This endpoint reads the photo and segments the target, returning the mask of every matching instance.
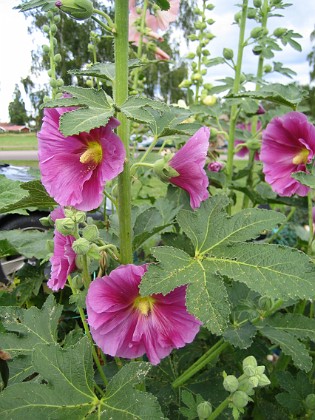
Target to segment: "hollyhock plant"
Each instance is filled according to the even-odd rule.
[[[188,141],[179,151],[177,151],[168,163],[169,166],[177,171],[178,176],[169,178],[169,182],[187,191],[190,196],[190,204],[193,209],[195,209],[199,207],[202,201],[206,200],[209,196],[208,188],[209,184],[208,178],[204,169],[209,145],[210,129],[207,127],[201,127]]]
[[[293,111],[282,116],[273,118],[266,128],[263,132],[260,158],[263,164],[263,170],[266,182],[270,184],[273,190],[281,196],[291,196],[294,194],[301,196],[307,195],[309,188],[293,178],[291,174],[295,172],[302,171],[306,172],[306,164],[310,163],[315,153],[315,127],[310,123],[305,115],[297,111]]]
[[[72,243],[76,240],[72,235],[65,236],[55,229],[54,234],[54,251],[53,255],[50,260],[52,268],[51,269],[51,275],[49,280],[47,284],[50,289],[57,291],[64,288],[68,275],[76,269],[75,259],[76,255],[72,248]],[[65,216],[63,209],[59,207],[52,211],[50,217],[54,222],[58,219],[63,219]]]
[[[236,155],[240,157],[245,157],[249,152],[248,146],[247,148],[244,140],[236,139],[234,143],[235,147],[242,144],[245,145],[237,150]],[[237,124],[237,128],[251,132],[252,124],[251,126],[251,123],[244,124],[246,123],[239,123],[241,124]],[[257,162],[260,158],[259,157],[259,152],[257,151],[256,150],[254,158]],[[260,130],[262,126],[261,121],[257,121],[257,130]]]
[[[161,294],[154,294],[150,296],[139,296],[139,286],[142,277],[147,270],[147,265],[138,266],[131,264],[120,266],[112,271],[110,275],[95,279],[90,285],[86,300],[88,321],[93,339],[105,354],[132,359],[146,354],[150,362],[155,365],[159,363],[161,359],[169,355],[174,348],[180,348],[192,342],[199,330],[201,322],[187,312],[185,304],[186,286],[180,286],[165,296]]]
[[[106,181],[113,179],[123,170],[125,155],[124,145],[120,139],[113,131],[119,124],[118,120],[111,118],[106,125],[92,130],[88,133],[86,132],[66,137],[59,131],[59,121],[62,114],[76,108],[59,108],[49,109],[45,108],[42,128],[38,134],[39,148],[39,164],[42,182],[49,194],[62,206],[72,206],[79,210],[88,211],[99,207],[103,199],[103,192]]]

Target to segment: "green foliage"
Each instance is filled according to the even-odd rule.
[[[15,84],[14,97],[13,101],[9,103],[9,109],[8,107],[9,113],[10,121],[12,124],[23,125],[28,121],[28,118],[26,110],[24,101],[22,98],[20,90],[17,84],[16,86]]]

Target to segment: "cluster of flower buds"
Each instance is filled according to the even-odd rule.
[[[229,405],[232,409],[234,418],[239,418],[240,413],[244,413],[244,407],[252,400],[251,397],[255,393],[254,389],[258,387],[263,387],[270,384],[268,377],[264,373],[265,369],[265,365],[258,366],[255,357],[249,356],[243,360],[243,374],[238,378],[233,375],[227,375],[224,371],[224,378],[223,385],[226,391],[230,392]]]
[[[48,71],[48,75],[50,78],[49,82],[52,89],[55,94],[64,84],[64,82],[61,78],[57,78],[56,74],[56,70],[57,66],[61,63],[62,59],[61,54],[55,52],[57,45],[57,40],[55,36],[58,30],[57,26],[60,21],[60,15],[55,13],[59,10],[55,8],[47,11],[47,16],[49,23],[44,25],[42,29],[47,35],[49,39],[49,45],[45,44],[42,47],[44,53],[50,56],[50,68]],[[52,98],[49,97],[45,97],[44,102]]]
[[[210,94],[210,92],[212,85],[208,83],[204,83],[204,77],[207,73],[207,69],[212,61],[209,59],[210,51],[206,48],[210,42],[214,37],[213,33],[207,28],[214,23],[213,19],[207,17],[207,11],[211,11],[215,6],[212,4],[208,4],[204,3],[203,9],[196,7],[193,12],[200,18],[194,23],[195,33],[188,37],[190,40],[198,42],[195,52],[192,51],[187,54],[186,58],[192,61],[191,66],[192,71],[191,74],[190,79],[183,80],[179,86],[181,88],[190,88],[195,85],[197,90],[202,87],[199,98],[205,105],[212,106],[216,103],[216,97]]]

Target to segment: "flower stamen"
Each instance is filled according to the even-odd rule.
[[[150,312],[152,312],[155,301],[154,297],[148,296],[145,297],[139,296],[135,299],[133,306],[134,308],[138,309],[141,314],[147,316],[148,316]]]
[[[292,162],[293,164],[297,165],[302,164],[306,164],[308,160],[308,157],[310,152],[308,149],[304,148],[298,153],[298,154],[293,157]]]
[[[100,143],[96,141],[92,141],[87,143],[87,148],[84,153],[80,156],[80,162],[84,164],[89,163],[93,163],[97,165],[102,161],[103,152]]]

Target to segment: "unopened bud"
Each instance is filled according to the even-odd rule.
[[[204,105],[211,106],[215,105],[215,104],[217,100],[216,96],[212,95],[208,95],[204,97],[202,101]]]
[[[157,160],[154,164],[153,169],[154,171],[161,180],[165,182],[168,182],[170,178],[176,177],[179,176],[179,173],[167,163],[171,158],[173,156],[169,155],[167,156],[166,156],[162,159]]]
[[[228,48],[224,48],[223,51],[223,56],[226,60],[230,60],[233,59],[234,53],[232,49]]]
[[[248,18],[251,19],[255,19],[256,15],[256,10],[253,8],[248,8],[247,15]]]
[[[92,224],[84,227],[84,228],[82,231],[83,238],[84,238],[87,240],[92,242],[98,239],[99,237],[99,231],[96,225]]]
[[[188,88],[192,85],[191,81],[187,80],[182,81],[179,85],[179,88]]]
[[[50,47],[49,46],[45,44],[45,45],[42,46],[42,48],[44,52],[45,53],[49,53],[50,49]]]
[[[55,4],[59,9],[68,14],[73,18],[77,20],[82,20],[87,19],[92,16],[94,10],[92,2],[89,0],[57,0]]]
[[[212,406],[210,402],[206,401],[205,401],[197,405],[197,413],[200,420],[208,419],[208,418],[212,413]]]
[[[256,369],[257,367],[257,362],[254,356],[250,356],[246,357],[243,361],[243,370],[247,367],[252,367],[250,368]]]
[[[261,7],[262,3],[262,1],[260,0],[253,0],[254,7],[259,8]]]
[[[201,73],[197,72],[198,73],[194,73],[191,77],[192,80],[195,81],[200,81],[202,80],[202,76]]]
[[[54,59],[54,60],[56,63],[60,63],[62,59],[61,54],[55,54]]]
[[[72,248],[77,255],[86,255],[89,250],[91,245],[90,244],[85,238],[80,238],[76,240],[75,240],[72,245]]]
[[[231,393],[235,392],[238,388],[239,386],[239,382],[237,378],[233,375],[228,375],[224,378],[223,385],[224,389],[229,392]]]
[[[276,28],[273,33],[274,35],[275,36],[279,38],[280,37],[286,33],[287,31],[287,29],[285,28]]]
[[[55,222],[55,226],[57,230],[57,231],[66,236],[69,235],[73,234],[76,226],[74,221],[70,218],[64,218],[60,219],[57,219]]]
[[[236,391],[232,396],[232,402],[235,407],[239,409],[242,408],[244,408],[248,403],[250,399],[248,395],[245,392],[241,391]]]
[[[87,256],[92,260],[97,260],[97,262],[100,258],[100,253],[99,248],[96,244],[92,243],[90,246],[89,251],[88,249]]]
[[[258,376],[258,386],[263,387],[269,385],[270,385],[271,382],[270,381],[266,375],[264,374],[262,374]]]

